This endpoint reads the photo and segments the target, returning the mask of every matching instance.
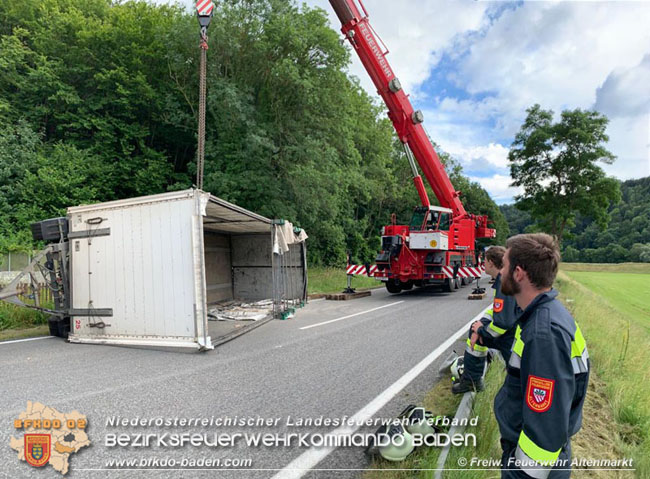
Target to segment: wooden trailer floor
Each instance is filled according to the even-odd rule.
[[[233,339],[262,325],[273,319],[272,310],[269,304],[249,303],[247,304],[240,301],[233,301],[231,300],[214,303],[208,306],[208,333],[211,338],[213,346],[217,346]],[[239,320],[240,317],[247,317],[250,319],[245,319]],[[250,318],[258,318],[255,321]],[[222,320],[216,320],[217,317]]]

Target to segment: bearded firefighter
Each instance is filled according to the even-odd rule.
[[[557,273],[560,256],[557,244],[551,236],[544,234],[524,234],[512,237],[507,241],[501,274],[501,289],[504,294],[513,296],[523,312],[517,322],[511,354],[507,364],[506,380],[495,398],[494,407],[501,434],[502,456],[502,478],[521,478],[554,479],[570,477],[571,438],[581,427],[582,411],[587,389],[590,366],[586,344],[579,327],[571,315],[557,298],[557,291],[551,288]]]

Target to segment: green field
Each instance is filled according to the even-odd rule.
[[[606,444],[620,457],[634,457],[637,477],[650,478],[650,351],[648,347],[650,343],[650,264],[600,265],[574,265],[563,267],[556,283],[562,299],[575,317],[584,333],[592,362],[592,373],[596,384],[603,382],[603,402],[590,415],[585,414],[585,430],[597,433],[591,436],[592,443],[598,437],[607,439]],[[611,413],[612,420],[603,424],[598,424],[603,409]],[[582,444],[583,450],[589,452],[592,445],[590,441]]]
[[[650,274],[650,263],[620,263],[616,264],[606,263],[562,263],[560,269],[565,272],[575,271],[584,272],[612,272],[635,273],[646,273]]]
[[[650,274],[634,273],[567,271],[566,275],[583,285],[611,304],[614,308],[623,313],[629,318],[650,329]]]

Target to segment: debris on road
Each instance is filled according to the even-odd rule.
[[[272,314],[273,308],[273,302],[270,298],[251,303],[246,303],[238,301],[229,301],[217,304],[208,310],[208,321],[256,321],[261,320]]]

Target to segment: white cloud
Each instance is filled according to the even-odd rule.
[[[457,143],[446,143],[441,145],[445,151],[449,153],[454,157],[460,160],[463,165],[473,170],[491,168],[508,169],[508,155],[509,149],[498,143],[490,143],[486,145],[472,146],[468,147]],[[488,163],[481,168],[480,162]]]
[[[607,173],[620,179],[629,179],[650,176],[650,114],[627,117],[615,117],[611,119],[608,128],[610,140],[607,148],[618,157],[612,165],[601,165]]]
[[[620,164],[647,156],[647,124],[648,104],[647,56],[650,52],[650,3],[609,2],[597,3],[567,2],[533,2],[505,12],[498,18],[484,36],[470,47],[468,56],[459,64],[459,72],[454,77],[454,82],[472,94],[491,91],[495,101],[490,104],[499,110],[494,113],[501,134],[513,136],[525,115],[524,110],[536,102],[559,113],[562,109],[602,107],[612,111],[617,104],[616,114],[624,115],[631,112],[630,108],[635,107],[633,118],[628,116],[626,123],[628,128],[642,135],[631,143],[639,147],[632,151],[629,146],[623,148],[622,134],[627,130],[612,125],[609,131]]]
[[[468,57],[461,63],[457,81],[471,93],[497,91],[499,97],[508,101],[503,111],[525,107],[537,102],[547,107],[558,108],[571,105],[589,107],[596,100],[596,91],[613,69],[635,67],[650,50],[650,4],[621,2],[596,3],[550,2],[527,3],[514,10],[507,10],[494,23],[485,36],[471,46]]]
[[[365,0],[364,4],[368,12],[370,24],[389,49],[388,60],[407,93],[412,94],[414,98],[422,98],[420,88],[440,59],[442,52],[456,40],[460,40],[463,34],[480,29],[487,21],[484,14],[489,7],[489,3],[470,0],[445,0],[433,2],[429,0],[410,0],[406,2],[396,2],[392,0]],[[358,77],[363,87],[372,95],[376,95],[376,90],[356,53],[352,52],[352,64],[349,72]],[[306,0],[307,5],[317,6],[328,12],[332,26],[336,31],[340,31],[341,24],[327,0]]]
[[[471,180],[479,183],[485,189],[489,192],[494,201],[500,204],[511,201],[514,195],[521,193],[521,189],[518,187],[514,187],[510,186],[512,179],[507,175],[496,174],[490,177],[470,177]]]
[[[618,69],[610,73],[604,83],[596,90],[596,97],[595,108],[611,117],[646,115],[650,112],[650,53],[648,53],[638,65],[628,69]]]
[[[525,116],[525,109],[535,103],[558,113],[564,109],[583,108],[596,108],[609,116],[609,148],[618,158],[614,164],[602,166],[608,174],[624,179],[650,175],[650,27],[650,3],[608,2],[599,3],[553,2],[526,2],[515,9],[504,11],[480,37],[474,37],[466,56],[460,59],[456,70],[448,76],[457,86],[473,95],[481,95],[480,100],[443,98],[432,113],[436,130],[434,136],[445,149],[467,159],[490,144],[504,143],[504,138],[513,138]],[[481,182],[495,198],[503,193],[503,184],[497,176]],[[467,132],[468,128],[481,130]]]

